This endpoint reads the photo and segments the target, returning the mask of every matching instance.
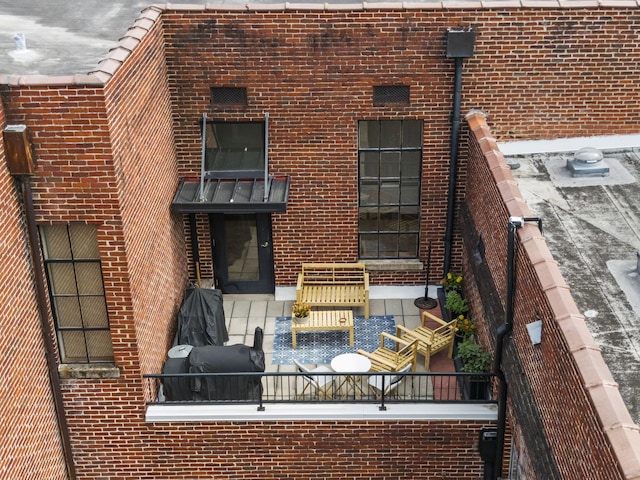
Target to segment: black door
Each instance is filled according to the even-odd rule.
[[[211,238],[213,239],[214,269],[215,285],[225,293],[274,293],[274,275],[271,224],[271,217],[269,213],[259,213],[255,214],[210,214]]]

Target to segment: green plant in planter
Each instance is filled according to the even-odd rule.
[[[490,367],[490,356],[486,349],[481,345],[474,342],[472,338],[467,338],[458,345],[458,351],[457,358],[461,360],[463,363],[462,371],[469,373],[479,373],[488,372]]]
[[[465,338],[472,336],[475,332],[477,328],[476,324],[467,316],[461,314],[456,317],[456,334]]]
[[[453,290],[448,292],[446,296],[445,307],[448,310],[456,317],[461,314],[465,314],[469,309],[467,302],[457,290]]]
[[[462,282],[463,278],[462,275],[450,272],[442,279],[441,279],[440,283],[445,291],[446,292],[455,291],[453,290],[460,291],[462,288]]]

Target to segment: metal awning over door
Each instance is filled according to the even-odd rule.
[[[287,204],[290,180],[288,176],[269,176],[267,186],[268,198],[264,199],[265,185],[264,178],[208,178],[203,183],[203,196],[200,192],[201,184],[200,179],[182,179],[179,185],[172,204],[172,211],[178,213],[248,213],[271,212],[285,212]]]

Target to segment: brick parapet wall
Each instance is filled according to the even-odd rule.
[[[65,463],[48,373],[45,350],[36,298],[34,280],[19,182],[10,176],[5,158],[4,143],[0,142],[0,226],[0,257],[2,261],[0,268],[0,283],[2,287],[0,317],[0,377],[2,384],[0,391],[0,423],[2,427],[3,452],[0,458],[0,477],[8,479],[19,479],[30,478],[53,479],[66,478]],[[0,129],[6,126],[4,108],[0,107]]]
[[[551,478],[557,474],[564,479],[603,478],[640,478],[639,431],[635,428],[593,340],[590,336],[541,234],[532,223],[518,230],[516,243],[517,281],[512,339],[506,346],[503,366],[509,387],[511,417],[519,450],[538,479]],[[473,112],[469,117],[470,127],[473,131],[470,142],[469,176],[479,180],[468,185],[466,203],[470,218],[468,235],[475,237],[467,241],[465,272],[476,287],[469,289],[474,314],[480,321],[479,336],[486,345],[494,345],[496,328],[505,321],[504,316],[494,315],[503,308],[506,289],[507,228],[509,215],[531,216],[500,153],[482,114]],[[538,319],[543,321],[544,341],[539,345],[532,345],[525,325]],[[483,270],[478,265],[478,251],[474,248],[481,237],[484,245],[483,264],[489,276],[473,278]],[[480,292],[478,288],[491,284],[494,291]],[[592,385],[600,386],[596,390],[607,392],[606,396],[593,391]],[[537,430],[537,426],[544,429],[543,436]]]
[[[293,478],[297,480],[316,479],[383,479],[454,478],[458,480],[478,480],[483,470],[477,447],[479,429],[493,424],[469,420],[461,421],[355,421],[187,422],[145,424],[129,422],[109,435],[111,448],[90,448],[93,442],[102,443],[99,435],[91,432],[81,452],[83,456],[93,456],[94,460],[82,466],[79,478],[109,478],[147,480],[161,478],[169,480],[224,479],[235,480],[239,478],[253,480]]]
[[[127,269],[136,335],[132,339],[140,356],[140,371],[145,372],[160,371],[175,330],[175,320],[187,283],[187,262],[181,215],[171,213],[171,202],[178,184],[176,155],[174,146],[172,108],[168,87],[161,24],[152,24],[127,63],[117,70],[105,89],[105,101],[111,137],[113,141],[113,162],[121,207],[120,211],[126,252]]]

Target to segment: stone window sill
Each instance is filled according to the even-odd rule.
[[[119,378],[120,374],[119,368],[112,364],[62,364],[58,366],[58,372],[61,379],[76,379],[81,378],[92,379],[96,379]]]
[[[361,260],[366,266],[367,271],[375,272],[376,271],[420,271],[424,269],[424,263],[417,259],[392,259],[388,260]]]

